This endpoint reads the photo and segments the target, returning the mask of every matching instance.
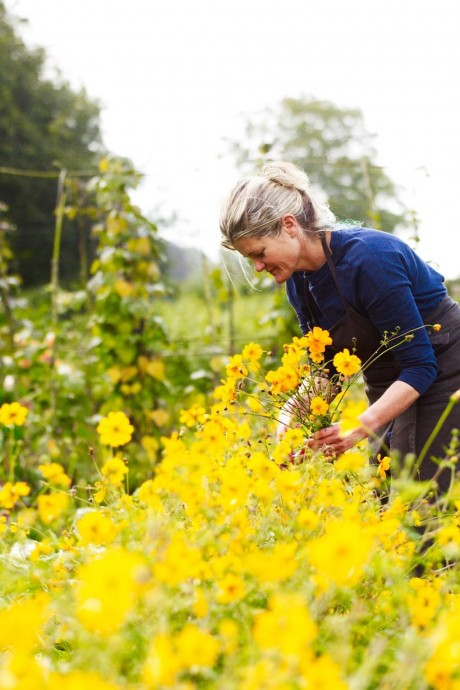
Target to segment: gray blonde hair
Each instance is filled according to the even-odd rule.
[[[314,233],[332,226],[335,222],[335,217],[326,204],[319,203],[312,194],[308,177],[305,172],[293,164],[285,161],[277,161],[265,165],[257,175],[246,177],[238,181],[224,202],[221,210],[220,225],[223,246],[230,249],[235,249],[235,242],[244,237],[277,236],[281,231],[281,220],[284,215],[292,214],[306,233]]]

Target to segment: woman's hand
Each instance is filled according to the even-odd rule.
[[[314,433],[312,438],[308,442],[309,447],[316,450],[323,450],[326,455],[334,457],[353,447],[357,443],[365,438],[367,434],[361,427],[342,434],[338,423],[329,426]]]

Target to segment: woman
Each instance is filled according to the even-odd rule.
[[[333,341],[329,355],[346,347],[354,350],[364,363],[378,348],[385,334],[413,332],[413,338],[402,341],[394,350],[386,352],[364,371],[369,406],[359,418],[360,426],[343,436],[337,423],[316,433],[314,447],[326,446],[332,454],[340,454],[368,436],[375,443],[379,439],[403,457],[409,453],[419,455],[453,393],[460,389],[460,306],[447,295],[442,276],[417,256],[406,243],[391,234],[350,225],[339,226],[328,207],[319,203],[311,192],[306,174],[294,165],[286,162],[275,162],[264,167],[258,175],[239,180],[223,205],[221,216],[222,244],[252,260],[256,271],[269,271],[278,284],[285,283],[289,301],[295,310],[304,334],[316,325],[328,330]],[[431,479],[439,467],[431,458],[443,458],[452,438],[452,428],[460,429],[460,407],[456,405],[426,454],[419,470],[419,479]],[[450,473],[444,472],[437,479],[440,488],[446,490]],[[423,324],[442,324],[438,333]]]

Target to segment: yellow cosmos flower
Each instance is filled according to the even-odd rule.
[[[354,472],[358,472],[368,465],[368,460],[364,453],[360,453],[355,451],[351,451],[344,454],[340,455],[335,464],[335,468],[338,472],[347,471]]]
[[[46,463],[38,466],[38,468],[44,478],[51,484],[65,488],[69,487],[71,483],[71,480],[69,476],[65,474],[64,469],[62,465],[58,463]]]
[[[175,685],[176,677],[181,669],[173,643],[173,639],[171,634],[165,632],[157,634],[151,642],[142,670],[142,680],[148,688],[153,688],[163,686],[171,686]]]
[[[10,482],[6,482],[0,489],[0,507],[8,510],[14,507],[21,498],[30,494],[30,487],[23,481],[14,483]]]
[[[101,470],[103,476],[113,487],[121,487],[125,477],[128,473],[128,468],[122,458],[118,455],[109,459],[105,462]]]
[[[340,352],[335,355],[333,360],[333,364],[337,371],[344,376],[348,377],[354,374],[358,373],[361,367],[361,360],[355,355],[350,353],[350,351],[346,348]]]
[[[0,609],[0,647],[3,651],[9,649],[24,653],[31,652],[38,643],[44,626],[53,614],[48,595],[42,593],[30,598],[23,597]],[[10,685],[2,678],[1,687],[34,687],[27,684],[17,683]]]
[[[108,680],[104,678],[96,672],[90,671],[85,671],[76,670],[65,673],[61,673],[53,672],[49,677],[46,684],[47,690],[81,690],[81,688],[91,688],[91,690],[121,690],[121,686],[114,682]]]
[[[302,340],[305,343],[311,354],[315,354],[324,353],[327,346],[332,344],[332,339],[330,336],[329,331],[323,329],[319,327],[315,326],[312,330],[307,333]]]
[[[97,511],[91,511],[82,516],[77,522],[76,528],[79,535],[79,542],[84,545],[90,544],[99,545],[103,545],[111,543],[115,538],[117,534],[117,527],[110,518]]]
[[[407,602],[411,621],[413,625],[421,629],[426,628],[433,620],[441,604],[441,597],[438,587],[433,583],[417,578],[413,578],[410,582],[411,588],[416,591],[412,592],[407,595]]]
[[[128,417],[122,412],[109,412],[108,416],[101,419],[97,427],[97,431],[103,444],[113,447],[118,447],[126,444],[131,440],[134,428],[130,423]]]
[[[243,348],[242,355],[243,359],[252,362],[256,362],[262,357],[263,351],[260,345],[252,342],[248,344]]]
[[[227,376],[234,379],[238,379],[245,378],[248,374],[248,370],[243,361],[242,354],[237,354],[231,357],[229,362],[226,367]]]
[[[63,493],[54,493],[50,494],[39,496],[37,500],[39,516],[43,523],[47,525],[51,523],[60,517],[67,507],[69,502],[69,498],[67,494]]]
[[[180,411],[180,415],[179,420],[181,424],[185,424],[187,427],[192,428],[198,424],[202,424],[205,420],[205,416],[206,410],[201,406],[197,404],[193,404],[190,408],[186,409]]]
[[[148,456],[150,460],[154,461],[157,456],[158,450],[160,446],[158,439],[153,436],[147,435],[141,437],[141,444]]]
[[[179,662],[182,668],[190,668],[196,666],[204,668],[212,668],[217,658],[220,651],[220,645],[217,639],[205,630],[202,630],[193,624],[186,624],[184,628],[176,639],[176,651]]]
[[[299,373],[298,369],[291,368],[290,366],[282,366],[274,371],[269,371],[264,378],[271,384],[270,390],[275,394],[292,390],[297,387],[300,381]]]
[[[379,454],[378,453],[377,458],[379,464],[378,469],[378,475],[381,479],[385,479],[387,471],[390,469],[391,458],[389,456],[385,456],[383,457]]]
[[[219,588],[219,592],[216,599],[221,603],[225,604],[237,601],[243,599],[246,593],[246,590],[244,582],[242,578],[229,572],[218,584]]]
[[[360,522],[352,519],[331,519],[326,528],[325,534],[309,542],[308,547],[308,559],[319,575],[324,576],[329,580],[337,585],[351,586],[357,583],[362,576],[364,568],[372,553],[373,540]]]
[[[145,579],[145,569],[140,556],[125,549],[111,547],[97,558],[90,560],[78,569],[75,587],[76,613],[79,620],[87,630],[102,635],[112,635],[122,626],[127,616],[135,604]]]
[[[341,678],[343,671],[341,665],[327,654],[316,657],[311,657],[308,655],[303,655],[301,659],[301,675],[300,675],[302,683],[305,687],[315,688],[315,690],[349,690],[349,685]]]
[[[7,426],[22,426],[24,423],[29,411],[28,409],[17,402],[5,403],[0,407],[0,424]]]
[[[329,408],[329,404],[319,396],[315,396],[310,403],[310,411],[312,415],[316,416],[320,416],[326,413]]]
[[[254,640],[262,650],[277,650],[288,655],[295,655],[299,658],[309,650],[310,645],[315,639],[317,635],[317,627],[310,614],[302,597],[295,594],[283,594],[279,593],[272,596],[269,601],[269,609],[259,614],[255,618],[253,633]]]

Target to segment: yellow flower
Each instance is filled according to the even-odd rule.
[[[441,324],[434,324],[432,327],[435,332],[439,332],[440,331],[442,327]]]
[[[300,381],[299,370],[290,366],[282,366],[274,371],[270,371],[266,374],[265,378],[271,385],[270,389],[273,393],[277,394],[281,392],[286,392],[295,389],[298,385]]]
[[[330,336],[329,331],[321,329],[320,327],[315,326],[312,330],[307,333],[302,339],[308,348],[311,355],[318,355],[325,352],[326,346],[333,344]]]
[[[218,583],[219,588],[219,592],[217,596],[217,602],[225,604],[243,599],[246,593],[244,582],[240,576],[229,573]]]
[[[7,426],[22,426],[24,423],[29,411],[28,409],[17,402],[10,403],[12,404],[4,403],[0,408],[0,424]]]
[[[348,377],[354,374],[358,373],[361,367],[361,360],[355,355],[350,353],[350,352],[346,347],[344,350],[336,354],[333,359],[333,364],[337,371],[344,376]]]
[[[247,360],[251,362],[255,362],[259,360],[263,353],[263,351],[260,345],[251,342],[244,347],[242,353],[243,360]]]
[[[154,480],[149,479],[142,483],[139,488],[138,493],[139,501],[148,505],[155,507],[157,507],[160,501],[159,493],[155,486]]]
[[[227,376],[234,379],[238,379],[245,378],[248,374],[248,370],[243,361],[241,354],[237,354],[232,357],[231,358],[226,368]]]
[[[6,482],[0,489],[0,507],[8,510],[14,507],[21,498],[30,494],[30,487],[23,481],[14,483],[10,482]]]
[[[354,429],[360,425],[359,415],[361,415],[367,407],[367,403],[363,400],[353,401],[355,400],[347,400],[345,406],[341,412],[339,424],[342,433]]]
[[[46,686],[47,690],[80,690],[85,687],[94,690],[121,690],[120,685],[108,680],[95,671],[79,670],[72,670],[66,673],[52,672],[47,680]]]
[[[122,458],[118,455],[107,460],[104,464],[101,470],[102,474],[111,485],[115,487],[121,487],[125,477],[128,473],[128,468]]]
[[[360,522],[352,519],[333,519],[327,524],[325,534],[311,541],[308,545],[308,559],[319,575],[324,576],[337,585],[352,585],[357,583],[362,575],[363,569],[371,554],[373,541]]]
[[[101,504],[105,499],[107,492],[107,485],[104,483],[97,481],[96,481],[93,487],[97,490],[93,493],[93,499],[97,504]]]
[[[97,431],[100,436],[101,442],[112,447],[118,447],[126,444],[131,440],[134,428],[130,423],[128,417],[122,412],[109,412],[107,417],[103,417],[98,424]]]
[[[22,597],[0,610],[0,650],[12,649],[18,652],[28,652],[33,650],[35,646],[39,645],[42,628],[53,614],[50,604],[50,598],[43,593],[31,598]],[[19,687],[19,685],[7,686],[2,683],[0,687]]]
[[[303,656],[301,659],[301,673],[302,687],[314,688],[316,690],[349,690],[349,685],[341,678],[343,671],[341,665],[327,654],[323,654],[320,656],[311,658]]]
[[[39,470],[45,479],[51,484],[65,488],[69,487],[71,483],[71,480],[69,476],[65,474],[63,466],[58,463],[46,463],[38,466]]]
[[[257,615],[255,619],[253,634],[254,640],[262,650],[278,650],[287,655],[294,655],[300,657],[309,651],[309,646],[315,639],[317,635],[317,628],[302,597],[296,594],[285,594],[280,593],[272,596],[269,602],[269,609]]]
[[[320,520],[318,513],[314,511],[310,508],[302,508],[299,512],[296,519],[297,524],[304,529],[311,530],[315,529],[318,525]]]
[[[198,404],[193,404],[189,409],[180,411],[180,415],[179,419],[180,423],[185,425],[190,428],[202,423],[205,421],[205,414],[206,410]]]
[[[68,495],[64,493],[53,493],[39,496],[37,500],[39,516],[43,523],[47,525],[52,523],[52,522],[60,517],[67,507],[69,500]]]
[[[335,463],[335,469],[339,472],[343,471],[358,472],[368,465],[368,461],[367,457],[363,454],[355,451],[351,451],[340,455]]]
[[[176,651],[179,662],[182,668],[190,668],[196,666],[201,667],[212,668],[218,656],[220,649],[220,645],[216,638],[206,631],[202,630],[195,625],[187,623],[176,639]]]
[[[176,677],[181,669],[179,661],[173,643],[172,635],[168,633],[159,633],[153,639],[150,645],[146,659],[142,669],[142,678],[147,688],[154,688],[162,686],[170,687],[175,684]]]
[[[329,408],[329,404],[319,396],[315,396],[310,403],[310,412],[315,416],[320,416],[326,413]]]
[[[156,460],[158,451],[160,446],[158,439],[153,436],[148,435],[144,435],[141,439],[141,444],[148,456],[151,461]]]
[[[321,352],[310,351],[310,352],[309,356],[311,361],[317,364],[321,363],[324,359],[324,354]]]
[[[121,627],[130,611],[133,607],[141,590],[144,577],[144,570],[143,563],[139,555],[117,547],[110,548],[99,557],[89,561],[78,570],[75,588],[77,617],[87,630],[103,635],[111,635]]]
[[[100,545],[111,543],[115,538],[117,534],[117,527],[110,518],[97,511],[91,511],[82,516],[77,522],[76,527],[79,536],[79,540],[81,544],[85,545],[89,544]]]
[[[378,469],[378,475],[381,479],[385,479],[387,471],[390,469],[391,458],[389,456],[385,456],[383,457],[379,454],[378,453],[377,458],[379,464]]]
[[[208,602],[202,589],[200,588],[196,591],[196,596],[192,608],[194,615],[200,618],[204,618],[208,614],[209,608]]]
[[[433,620],[441,603],[441,597],[438,587],[434,584],[418,578],[413,578],[410,582],[411,587],[415,590],[415,593],[409,593],[407,597],[410,618],[413,625],[422,629],[426,628]]]

